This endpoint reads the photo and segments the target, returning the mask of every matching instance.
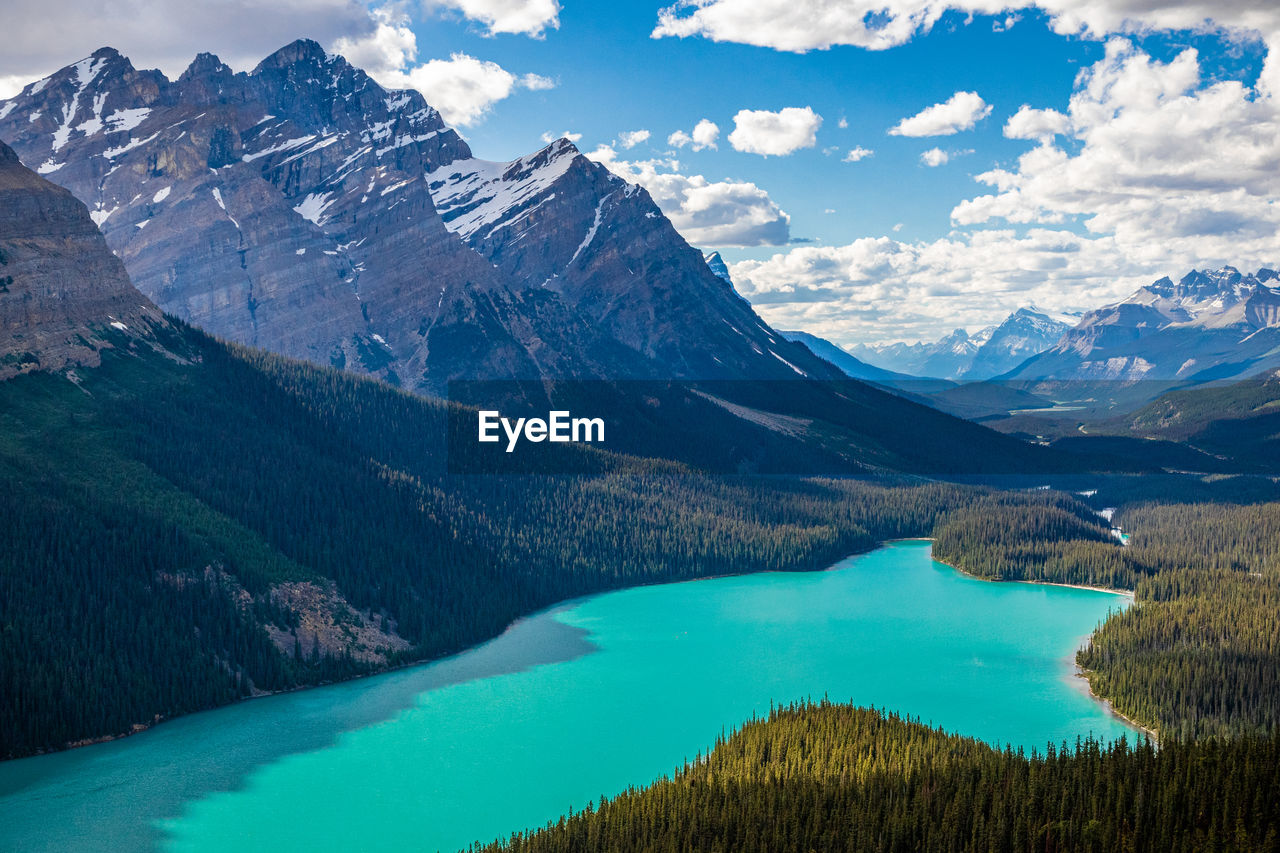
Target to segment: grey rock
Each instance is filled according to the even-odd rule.
[[[100,364],[101,350],[141,342],[153,342],[157,328],[167,324],[157,309],[130,284],[123,263],[111,253],[83,203],[67,192],[24,167],[12,149],[0,142],[0,380],[33,370],[55,370]]]

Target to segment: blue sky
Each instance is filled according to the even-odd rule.
[[[213,50],[234,67],[247,69],[273,48],[302,35],[343,52],[388,86],[416,86],[463,132],[479,158],[505,160],[532,153],[550,136],[571,132],[582,151],[646,187],[692,244],[724,252],[740,291],[776,326],[807,329],[842,343],[935,338],[960,325],[973,331],[1028,303],[1059,313],[1084,310],[1118,299],[1158,276],[1229,263],[1245,268],[1280,262],[1280,60],[1268,64],[1269,45],[1280,44],[1280,7],[1267,0],[692,0],[671,8],[668,1],[438,0],[367,4],[353,0],[236,0],[239,15],[193,0],[133,0],[138,12],[127,21],[102,18],[91,0],[12,0],[16,47],[0,59],[0,95],[110,43],[135,61],[176,75],[197,50]],[[968,121],[916,119],[917,136],[888,133],[903,120],[946,103],[975,105]],[[673,131],[689,132],[704,119],[720,129],[713,148],[667,144]],[[741,111],[757,111],[758,124],[734,132]],[[649,138],[625,148],[623,133],[644,130]],[[777,136],[778,111],[799,136]],[[874,151],[854,163],[844,159],[855,148]],[[664,13],[666,37],[652,36]]]

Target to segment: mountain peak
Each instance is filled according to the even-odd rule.
[[[222,62],[219,57],[212,53],[206,52],[200,52],[192,61],[178,80],[182,82],[193,77],[230,72],[231,69]]]
[[[280,48],[262,60],[254,70],[255,74],[266,69],[282,69],[299,64],[324,64],[331,59],[318,42],[311,39],[300,38]]]
[[[711,272],[731,286],[734,286],[727,265],[718,251],[704,255],[704,259]]]

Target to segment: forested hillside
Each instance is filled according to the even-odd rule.
[[[1039,500],[992,494],[943,517],[936,534],[935,557],[983,577],[1002,580],[1038,580],[1134,589],[1137,606],[1106,621],[1078,657],[1096,693],[1111,700],[1121,713],[1158,731],[1162,739],[1272,731],[1280,722],[1280,503],[1228,504],[1214,502],[1174,503],[1143,499],[1123,506],[1113,520],[1130,533],[1128,547],[1120,545],[1099,517],[1077,499],[1044,494]],[[1193,495],[1197,481],[1187,478],[1181,491]],[[1247,494],[1248,483],[1240,483],[1240,496]]]
[[[978,741],[949,734],[891,715],[824,702],[778,709],[766,720],[751,722],[667,780],[595,804],[543,830],[479,849],[517,853],[567,853],[571,851],[761,851],[882,851],[998,853],[1002,851],[1152,851],[1272,851],[1280,841],[1280,750],[1275,739],[1250,739],[1149,745],[1080,743],[1034,755],[998,751]]]
[[[446,407],[372,381],[224,345],[180,326],[160,351],[122,339],[104,353],[101,367],[66,376],[36,372],[0,384],[0,466],[6,486],[0,496],[0,720],[0,756],[16,756],[100,736],[263,691],[310,684],[446,654],[494,635],[514,618],[568,597],[625,585],[767,569],[814,569],[889,538],[927,534],[938,514],[967,500],[964,488],[907,481],[887,484],[695,475],[674,465],[582,450],[578,476],[447,476]]]
[[[1132,537],[1123,547],[1082,500],[1048,492],[987,494],[938,518],[935,555],[985,578],[1136,586],[1136,605],[1109,618],[1078,657],[1095,691],[1128,717],[1155,728],[1161,742],[1050,744],[1034,755],[1006,752],[869,709],[823,703],[779,709],[767,720],[753,721],[665,780],[589,807],[547,827],[481,849],[525,853],[552,851],[974,851],[1272,851],[1280,845],[1280,502],[1246,502],[1274,490],[1275,483],[1186,479],[1146,483],[1108,479],[1093,498],[1142,497],[1115,516]],[[1172,486],[1198,503],[1152,502]]]

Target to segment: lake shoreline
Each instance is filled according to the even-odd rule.
[[[274,691],[259,691],[224,704],[173,716],[159,715],[151,721],[132,724],[128,730],[69,742],[58,747],[11,758],[0,759],[0,764],[59,753],[122,740],[148,731],[168,721],[228,708],[258,699],[295,693],[394,673],[413,668],[441,663],[484,646],[500,637],[519,623],[567,608],[585,600],[608,593],[647,587],[674,585],[735,577],[744,577],[768,574],[792,574],[795,570],[762,569],[756,571],[734,572],[673,580],[656,580],[588,593],[561,600],[513,619],[496,634],[466,647],[436,656],[409,661],[340,679],[296,686]],[[1020,583],[1073,588],[1133,597],[1132,591],[1032,580],[998,580],[979,577],[959,567],[933,557],[931,550],[931,559],[972,580],[994,583]],[[836,570],[848,560],[897,543],[918,542],[934,542],[933,537],[902,537],[879,541],[866,550],[852,552],[821,568],[798,570],[802,572],[824,572]],[[1146,733],[1146,728],[1113,710],[1108,700],[1093,694],[1090,686],[1090,695],[1118,718]]]

